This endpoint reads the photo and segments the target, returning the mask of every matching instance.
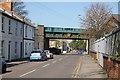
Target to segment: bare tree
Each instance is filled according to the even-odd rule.
[[[25,3],[20,0],[13,0],[12,5],[12,10],[17,14],[22,17],[26,17],[24,16],[28,15],[28,11],[26,10],[25,9],[26,6],[23,4]]]
[[[95,4],[91,4],[87,9],[86,7],[86,13],[84,18],[82,19],[81,20],[82,25],[88,29],[89,30],[87,30],[89,35],[92,37],[99,38],[104,35],[104,33],[106,29],[105,27],[107,26],[104,26],[105,23],[111,15],[112,13],[111,8],[109,8],[109,6],[103,3],[93,3]]]

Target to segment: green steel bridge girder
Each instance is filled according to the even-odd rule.
[[[45,37],[48,38],[87,38],[85,34],[82,33],[86,30],[84,29],[70,28],[63,28],[49,27],[45,27]]]
[[[73,28],[63,28],[51,27],[45,27],[45,32],[58,32],[62,33],[60,32],[66,33],[70,32],[71,33],[79,33],[85,31],[85,29]]]
[[[74,36],[79,37],[81,35],[78,33],[57,33],[53,32],[55,33],[45,33],[45,37],[55,37],[53,36],[58,37],[65,37],[65,36],[69,37]]]

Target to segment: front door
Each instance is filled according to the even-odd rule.
[[[8,61],[10,61],[10,53],[11,51],[10,48],[11,50],[10,45],[11,41],[9,41],[8,48]]]
[[[23,58],[23,55],[22,57],[23,53],[22,47],[22,43],[21,41],[20,48],[20,58]]]

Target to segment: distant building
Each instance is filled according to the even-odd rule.
[[[35,30],[35,44],[34,45],[35,49],[44,49],[44,25],[38,25],[36,29]]]
[[[113,31],[118,28],[120,28],[119,23],[120,25],[120,19],[119,21],[120,14],[113,14],[108,20],[106,24],[108,32],[107,30],[107,33],[109,33]]]

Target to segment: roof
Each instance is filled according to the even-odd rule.
[[[112,14],[112,15],[116,20],[120,22],[120,14]]]
[[[35,28],[35,26],[31,23],[26,20],[22,17],[18,15],[12,11],[8,11],[3,8],[0,7],[0,13],[2,13],[8,16],[14,18],[12,19],[18,20],[26,24]]]

